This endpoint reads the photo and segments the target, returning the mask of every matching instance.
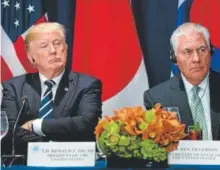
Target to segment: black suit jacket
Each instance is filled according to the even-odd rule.
[[[163,107],[176,106],[179,108],[180,115],[182,123],[186,124],[186,127],[193,124],[193,120],[187,96],[185,89],[184,84],[180,75],[177,75],[165,82],[154,87],[154,88],[147,90],[144,94],[144,103],[147,109],[149,109],[153,107],[156,103],[161,103]],[[210,71],[209,78],[210,96],[210,100],[211,122],[213,139],[216,140],[220,140],[220,74],[216,72],[212,71]]]
[[[41,96],[41,85],[38,73],[24,75],[13,78],[10,80],[3,83],[3,96],[1,109],[6,111],[9,119],[9,132],[2,145],[3,148],[7,147],[11,147],[10,144],[13,126],[20,108],[21,108],[23,96],[27,96],[29,105],[26,105],[18,123],[18,127],[16,133],[16,137],[17,151],[26,149],[21,149],[22,147],[26,148],[27,142],[32,141],[46,141],[50,140],[55,141],[90,141],[95,140],[94,134],[94,130],[102,111],[101,110],[101,90],[102,86],[100,80],[93,77],[78,73],[70,73],[66,71],[63,76],[59,84],[54,101],[54,109],[52,118],[48,119],[43,119],[42,126],[42,131],[47,137],[43,137],[39,136],[33,132],[21,128],[21,125],[30,120],[39,118],[39,112]]]

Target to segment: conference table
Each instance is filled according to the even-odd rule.
[[[8,167],[6,168],[2,167],[2,170],[76,170],[80,169],[80,170],[84,169],[91,170],[101,170],[108,169],[110,168],[106,168],[106,164],[105,160],[97,160],[96,163],[95,167],[40,167],[22,166],[15,166]],[[220,165],[210,166],[212,165],[171,165],[167,168],[151,168],[154,170],[220,170]],[[126,168],[129,170],[135,169],[139,170],[136,168]],[[148,169],[146,168],[140,168],[143,169]],[[117,168],[113,168],[111,169],[115,169]]]

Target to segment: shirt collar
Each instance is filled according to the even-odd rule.
[[[185,88],[188,94],[189,92],[190,94],[191,89],[195,86],[191,84],[182,73],[181,74]],[[201,91],[204,91],[205,90],[209,80],[208,77],[209,77],[209,73],[208,73],[201,83],[198,85],[201,89]]]
[[[52,79],[55,83],[55,85],[58,85],[64,73],[65,69],[64,69],[62,73],[61,73],[57,76]],[[45,81],[50,80],[48,78],[43,75],[44,74],[39,73],[39,75],[41,82],[41,88],[43,86]]]

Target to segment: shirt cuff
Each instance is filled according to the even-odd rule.
[[[46,136],[42,131],[41,126],[42,128],[42,123],[43,119],[37,119],[32,122],[33,128],[33,130],[37,135],[42,136]]]

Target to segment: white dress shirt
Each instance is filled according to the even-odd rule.
[[[205,116],[208,132],[208,140],[212,140],[211,120],[210,111],[210,98],[209,81],[209,74],[207,74],[207,75],[203,81],[197,86],[199,86],[201,90],[199,92],[199,96],[201,100],[204,110]],[[192,94],[192,89],[194,86],[188,82],[186,78],[185,78],[183,74],[181,74],[186,91],[188,99],[189,105],[190,107],[191,105],[191,100],[193,93]]]
[[[40,136],[46,136],[42,131],[42,123],[43,119],[41,118],[39,118],[33,121],[33,131]],[[64,70],[61,74],[56,77],[52,79],[55,83],[55,84],[52,88],[53,100],[54,100],[57,90],[59,84],[64,73]],[[50,79],[47,78],[43,75],[39,73],[40,80],[41,84],[41,100],[43,96],[43,95],[46,91],[48,87],[44,82]]]

